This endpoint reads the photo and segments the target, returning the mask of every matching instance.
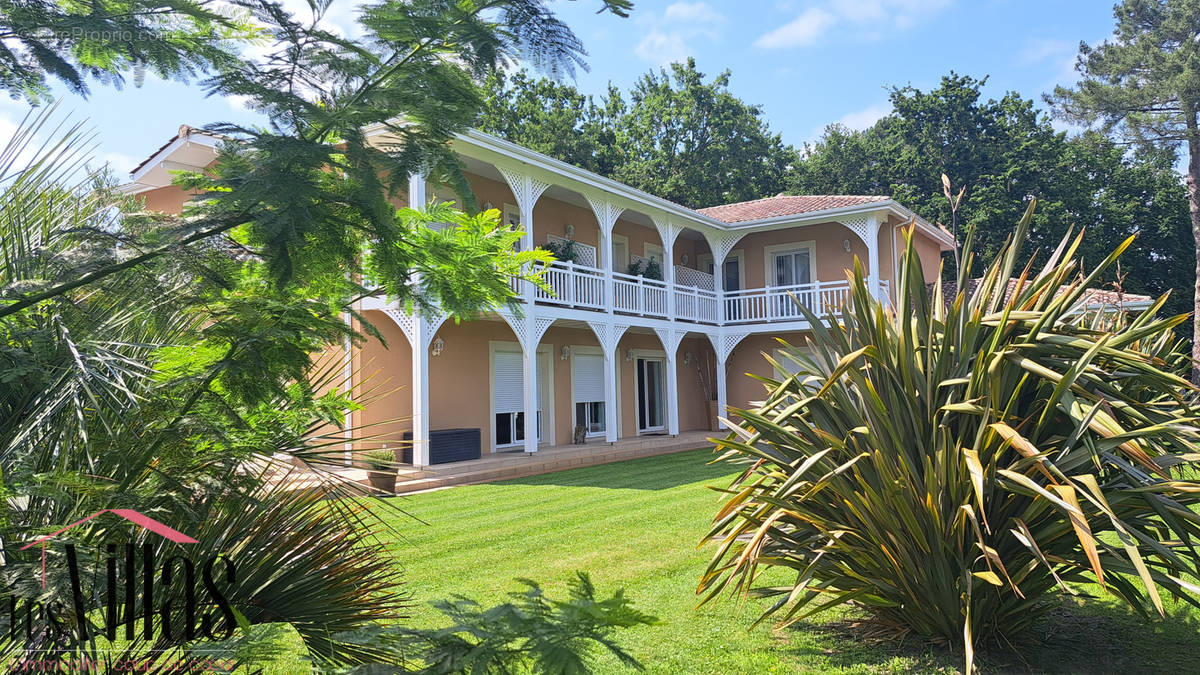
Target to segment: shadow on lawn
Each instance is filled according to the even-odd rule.
[[[660,455],[519,478],[498,481],[497,484],[532,485],[544,485],[644,490],[665,490],[702,481],[710,481],[714,486],[725,487],[728,481],[719,480],[738,470],[731,464],[709,464],[716,456],[711,449],[699,449],[667,455]]]
[[[1080,603],[1068,600],[1003,646],[994,643],[977,646],[976,663],[980,673],[1167,673],[1198,672],[1197,656],[1200,652],[1200,620],[1193,609],[1183,605],[1169,610],[1165,619],[1147,621],[1126,607],[1107,601]],[[870,642],[864,639],[863,631],[850,620],[824,623],[802,622],[793,628],[817,638],[816,645],[802,648],[808,654],[820,653],[834,665],[849,669],[885,670],[891,672],[898,666],[908,672],[961,673],[963,662],[962,650],[952,650],[946,645],[911,637],[902,640]]]

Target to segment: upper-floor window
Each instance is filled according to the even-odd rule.
[[[724,262],[723,286],[723,290],[728,291],[740,290],[742,286],[742,253],[739,249],[728,254]],[[702,271],[715,276],[712,256],[708,254],[700,254],[697,262]]]
[[[768,285],[775,287],[787,287],[808,284],[815,280],[815,256],[812,242],[769,246],[765,248],[765,266],[768,276]]]

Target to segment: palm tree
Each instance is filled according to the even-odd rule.
[[[198,242],[152,264],[137,266],[0,319],[0,493],[6,500],[0,523],[4,583],[13,598],[72,607],[71,580],[62,545],[47,545],[44,590],[39,549],[18,550],[27,541],[107,508],[133,508],[198,539],[189,549],[152,535],[135,535],[140,568],[144,545],[158,562],[182,553],[204,557],[223,552],[236,570],[231,580],[217,562],[218,578],[240,625],[289,624],[298,632],[311,659],[328,666],[388,661],[392,653],[349,634],[400,618],[407,601],[398,589],[398,568],[382,546],[379,512],[366,508],[357,487],[319,469],[341,461],[344,412],[355,403],[334,388],[341,370],[312,357],[319,347],[346,334],[338,313],[345,296],[322,296],[311,288],[283,289],[262,282],[261,262],[227,247]],[[111,264],[133,254],[131,245],[177,226],[137,212],[102,173],[85,167],[91,141],[78,124],[51,129],[52,112],[30,116],[0,153],[0,291],[6,297],[54,282],[66,269]],[[160,629],[113,646],[104,639],[105,547],[130,542],[127,522],[97,518],[71,531],[87,606],[82,615],[64,611],[65,635],[36,620],[29,633],[0,633],[0,658],[35,659],[54,647],[101,662],[140,657],[164,669],[173,659],[201,647],[241,659],[262,631],[251,629],[223,641],[227,626],[219,620],[209,625],[216,640],[196,642],[178,627],[171,636]],[[177,582],[155,593],[155,606],[185,607],[184,584]],[[286,476],[297,459],[318,472],[301,490]],[[220,618],[218,609],[201,602],[196,614]],[[141,620],[147,608],[140,593],[131,612]],[[36,147],[33,138],[50,130],[56,141]],[[118,619],[130,616],[122,604]]]

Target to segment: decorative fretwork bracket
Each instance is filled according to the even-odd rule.
[[[705,235],[713,254],[714,264],[714,269],[720,269],[729,253],[733,250],[734,246],[740,241],[743,235],[740,233],[714,233]]]
[[[517,315],[508,310],[498,310],[497,312],[512,329],[525,353],[536,352],[537,347],[548,328],[554,323],[555,319],[551,317],[530,317],[526,315]],[[529,329],[533,331],[532,335],[526,334]]]
[[[664,219],[657,217],[652,218],[658,232],[664,249],[668,249],[672,247],[675,240],[683,228],[669,219]]]
[[[625,324],[611,324],[600,322],[588,322],[589,326],[595,334],[603,350],[606,355],[612,355],[615,351],[620,340],[629,326]]]
[[[415,316],[396,306],[390,306],[383,309],[383,313],[393,320],[405,335],[411,346],[416,347],[415,336],[419,320],[423,329],[423,348],[429,349],[437,331],[449,317],[447,313],[439,310],[427,317]]]
[[[718,362],[725,363],[732,352],[743,339],[752,333],[748,332],[723,332],[717,333],[706,333],[706,334],[713,346]]]
[[[677,352],[679,344],[688,331],[668,328],[654,328],[655,333],[657,334],[665,350],[669,357],[673,358]]]
[[[872,214],[867,215],[857,216],[840,219],[839,222],[857,235],[864,244],[870,247],[873,235],[877,234],[878,219]]]
[[[531,213],[534,206],[539,198],[550,185],[550,183],[537,179],[527,173],[501,166],[496,166],[503,176],[510,187],[521,211],[523,220]]]
[[[615,204],[606,198],[601,198],[588,195],[587,199],[597,219],[599,227],[606,238],[610,237],[615,223],[625,208]]]

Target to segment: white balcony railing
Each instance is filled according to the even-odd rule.
[[[688,286],[675,286],[676,318],[704,323],[719,323],[719,302],[718,295],[715,291]]]
[[[668,316],[668,291],[666,282],[638,276],[614,272],[614,307],[615,311],[647,316],[664,317]]]
[[[726,292],[723,297],[726,323],[741,323],[796,320],[803,320],[804,316],[797,305],[798,302],[816,314],[823,315],[831,309],[838,307],[849,300],[849,282],[845,281],[817,282],[779,287],[757,288]]]
[[[537,300],[545,303],[601,310],[606,310],[603,272],[596,268],[576,265],[570,262],[555,261],[546,271],[544,279],[554,293],[537,288],[535,295]]]
[[[686,285],[670,285],[660,280],[613,272],[611,311],[657,318],[669,318],[671,309],[669,299],[674,296],[674,317],[678,320],[707,324],[742,324],[778,321],[803,321],[804,317],[797,302],[821,317],[851,300],[848,281],[821,281],[782,287],[753,288],[719,293],[713,290]],[[544,278],[552,293],[538,288],[534,293],[536,302],[605,312],[610,309],[603,270],[556,260],[546,271]],[[880,280],[881,297],[890,304],[888,280]],[[514,290],[521,288],[521,281],[512,279]]]

